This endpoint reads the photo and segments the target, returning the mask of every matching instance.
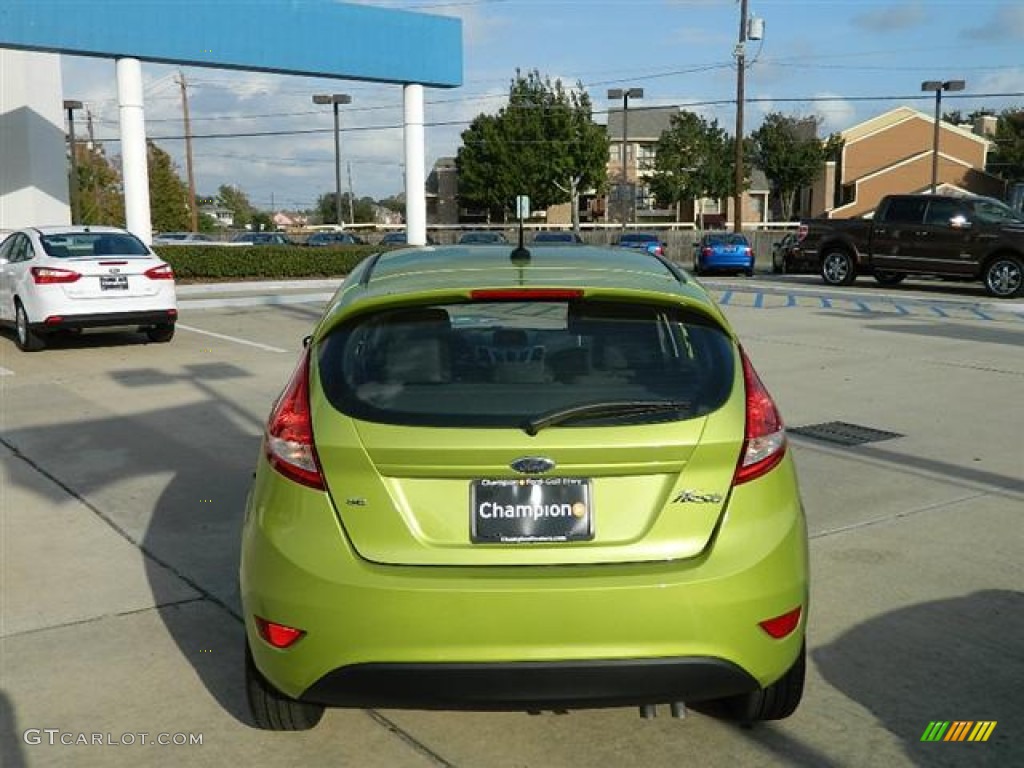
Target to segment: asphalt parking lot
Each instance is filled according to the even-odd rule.
[[[791,435],[810,527],[812,568],[808,683],[802,707],[789,720],[743,729],[691,710],[686,718],[641,720],[633,708],[546,715],[399,711],[333,711],[310,733],[266,734],[251,727],[242,686],[242,638],[236,581],[239,523],[264,421],[333,283],[182,287],[180,331],[171,345],[149,344],[131,334],[88,334],[33,355],[18,353],[9,334],[0,338],[0,557],[0,764],[5,766],[296,765],[513,767],[602,766],[1004,766],[1024,764],[1024,407],[1024,303],[992,302],[973,288],[923,282],[884,292],[863,281],[846,291],[825,290],[815,277],[708,279],[792,429],[838,421],[891,435],[854,447],[800,434]],[[995,721],[987,742],[921,742],[932,721]]]

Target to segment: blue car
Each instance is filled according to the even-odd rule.
[[[624,234],[618,240],[617,245],[621,247],[646,250],[653,255],[661,257],[666,255],[666,245],[656,234],[635,232]]]
[[[715,272],[724,272],[741,273],[751,277],[754,273],[755,255],[750,242],[743,234],[722,232],[705,234],[695,245],[695,252],[693,270],[694,274],[699,275]]]

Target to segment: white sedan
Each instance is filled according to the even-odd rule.
[[[168,342],[173,337],[177,313],[174,275],[171,267],[134,235],[122,229],[102,226],[52,226],[20,229],[8,235],[0,245],[0,322],[15,325],[17,346],[24,351],[34,351],[44,348],[46,335],[56,331],[103,327],[134,326],[145,332],[152,342]]]

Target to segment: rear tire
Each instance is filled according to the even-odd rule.
[[[747,724],[769,720],[779,720],[791,716],[802,700],[806,670],[806,647],[802,644],[799,656],[792,666],[779,680],[764,688],[751,693],[728,698],[721,702],[723,714],[728,718]]]
[[[27,315],[23,306],[20,301],[16,301],[16,320],[15,324],[16,340],[16,344],[21,351],[28,352],[34,352],[42,350],[45,346],[45,342],[42,336],[31,329]]]
[[[906,275],[904,274],[881,270],[874,272],[874,278],[881,286],[894,286],[899,284],[905,279]]]
[[[1019,258],[1009,255],[996,257],[984,267],[983,278],[986,290],[991,296],[998,298],[1012,298],[1021,294],[1024,286],[1024,265]]]
[[[320,722],[325,710],[324,706],[295,700],[276,690],[261,674],[254,663],[248,643],[245,645],[245,673],[246,693],[251,713],[257,727],[263,730],[278,731],[294,731],[309,730]]]
[[[167,324],[153,327],[146,330],[146,335],[151,342],[158,343],[163,343],[170,342],[174,336],[175,330],[174,324]]]
[[[842,250],[830,250],[824,254],[821,263],[821,275],[825,283],[834,286],[849,286],[856,280],[856,267],[853,257],[849,252]]]

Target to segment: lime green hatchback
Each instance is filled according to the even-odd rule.
[[[269,419],[244,522],[240,577],[245,622],[247,693],[256,723],[265,729],[296,730],[312,727],[331,706],[535,711],[631,705],[648,714],[661,703],[679,715],[687,703],[712,702],[710,709],[746,721],[788,717],[800,702],[804,682],[808,576],[806,525],[781,416],[723,315],[700,286],[670,262],[644,251],[571,246],[516,250],[457,246],[402,249],[371,257],[356,268],[329,303]]]

